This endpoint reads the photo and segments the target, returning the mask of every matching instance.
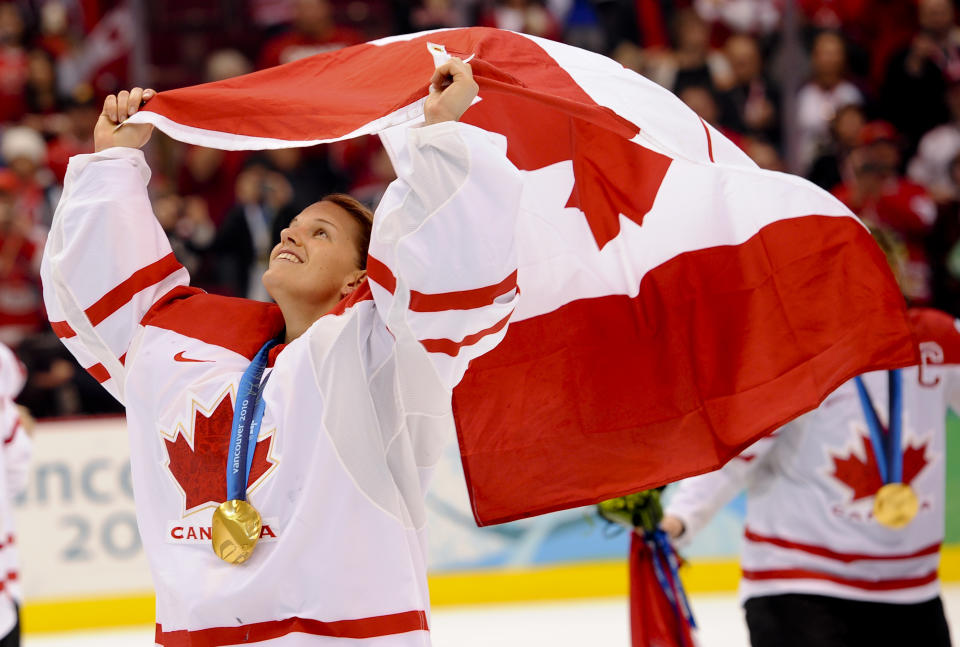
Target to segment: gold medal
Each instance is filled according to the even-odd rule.
[[[879,489],[875,494],[873,511],[874,517],[879,524],[895,529],[901,529],[910,523],[916,515],[919,509],[917,496],[909,485],[902,483],[888,483]]]
[[[260,514],[249,502],[241,500],[231,500],[223,503],[215,510],[212,520],[212,543],[214,552],[223,560],[234,565],[244,563],[251,555],[261,535],[262,525]]]

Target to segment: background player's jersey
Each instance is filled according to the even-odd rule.
[[[43,261],[45,299],[55,329],[82,364],[127,406],[133,480],[140,530],[157,591],[157,644],[166,645],[272,644],[423,645],[429,644],[423,496],[430,472],[453,433],[450,394],[471,360],[499,343],[517,300],[514,230],[520,194],[520,175],[504,156],[504,139],[469,126],[451,122],[408,130],[402,148],[387,144],[399,179],[390,186],[375,216],[368,266],[370,280],[295,341],[272,351],[263,418],[251,468],[249,498],[265,521],[261,540],[248,563],[227,565],[213,554],[210,539],[211,512],[225,497],[225,476],[234,397],[240,377],[263,342],[281,333],[284,324],[277,306],[208,295],[187,285],[187,272],[177,263],[151,210],[145,187],[150,173],[139,150],[116,148],[72,159]]]
[[[941,312],[918,308],[908,313],[920,348],[921,365],[902,369],[904,408],[902,439],[903,479],[917,494],[920,510],[912,522],[903,529],[887,528],[873,519],[874,494],[882,483],[856,386],[852,379],[830,394],[819,407],[759,441],[720,470],[685,480],[677,486],[666,512],[685,521],[685,537],[698,533],[712,515],[740,490],[747,488],[747,512],[742,559],[741,598],[784,593],[812,593],[852,599],[905,603],[920,602],[938,595],[939,550],[944,534],[945,458],[945,421],[948,407],[960,412],[960,336],[955,319]],[[865,384],[883,425],[888,425],[887,371],[864,374]]]
[[[16,610],[13,602],[22,603],[22,593],[20,585],[19,562],[16,547],[16,535],[13,513],[12,498],[22,492],[27,484],[31,447],[31,443],[14,400],[23,387],[26,375],[25,369],[10,349],[0,343],[0,637],[7,635],[16,623]]]

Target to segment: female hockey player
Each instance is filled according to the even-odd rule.
[[[455,59],[437,69],[424,109],[425,125],[408,129],[405,146],[387,145],[398,177],[384,196],[370,230],[369,214],[353,200],[337,195],[303,210],[284,231],[262,280],[277,305],[209,295],[191,287],[152,214],[146,188],[151,173],[138,149],[150,139],[150,125],[120,125],[155,93],[136,89],[107,99],[95,131],[96,153],[72,158],[42,265],[45,299],[53,327],[82,364],[126,405],[139,527],[157,590],[157,645],[429,645],[429,609],[425,566],[424,491],[443,444],[452,436],[451,392],[472,359],[496,346],[517,303],[514,231],[520,192],[520,174],[506,159],[503,138],[457,122],[478,92],[469,66]]]

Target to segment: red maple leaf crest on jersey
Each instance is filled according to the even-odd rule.
[[[184,513],[210,504],[218,505],[226,500],[226,470],[233,416],[233,397],[228,392],[208,417],[194,406],[192,443],[186,439],[182,426],[178,428],[174,440],[163,438],[169,459],[168,468],[185,495]],[[248,483],[252,485],[268,472],[274,464],[268,457],[274,436],[272,432],[259,440],[256,445]]]
[[[853,502],[874,495],[883,485],[877,460],[869,436],[859,435],[866,461],[861,460],[852,450],[847,458],[832,457],[834,468],[833,477],[853,490]],[[910,445],[904,450],[903,461],[903,482],[909,485],[923,469],[927,464],[926,456],[927,442],[918,447]]]

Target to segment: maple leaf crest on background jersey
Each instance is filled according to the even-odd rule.
[[[218,505],[226,500],[226,466],[234,411],[232,393],[229,389],[219,400],[211,412],[203,408],[195,401],[191,408],[190,419],[193,432],[188,435],[182,425],[178,425],[172,437],[164,437],[164,442],[169,460],[166,466],[184,494],[184,515],[194,512],[204,507]],[[253,487],[274,468],[276,462],[269,457],[275,432],[271,430],[267,436],[259,439],[255,448],[248,484]]]
[[[833,477],[853,491],[852,501],[857,501],[874,495],[883,485],[877,460],[869,436],[860,433],[859,437],[866,460],[861,460],[855,451],[851,450],[846,458],[831,456],[834,466]],[[911,443],[903,450],[903,482],[909,486],[928,463],[926,453],[929,442],[925,442],[918,447]]]

